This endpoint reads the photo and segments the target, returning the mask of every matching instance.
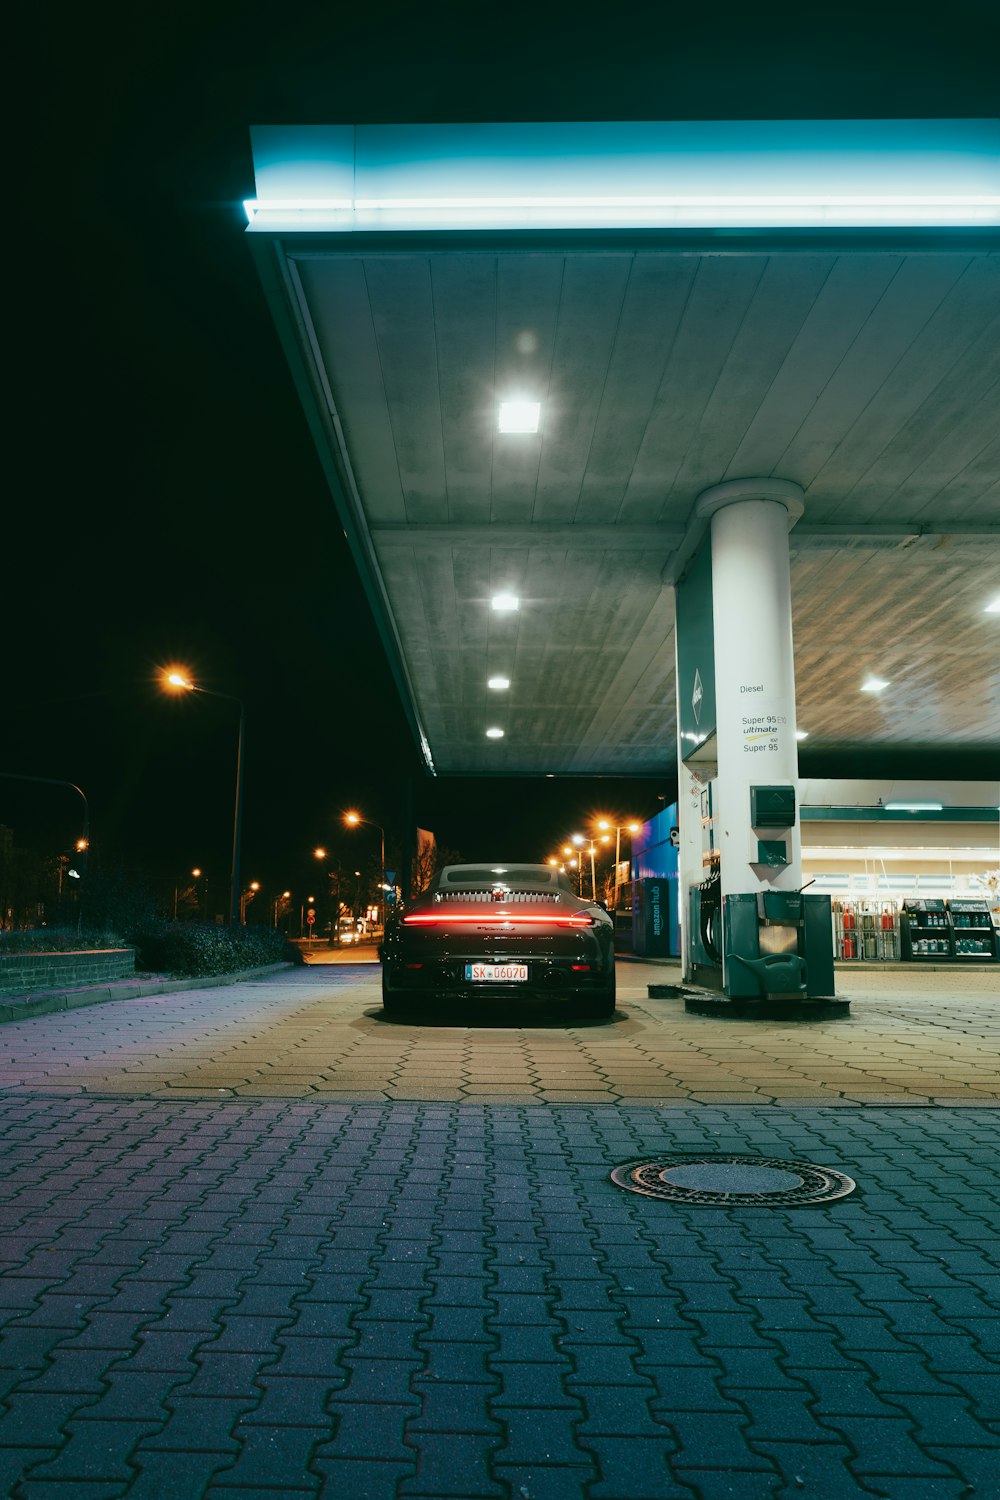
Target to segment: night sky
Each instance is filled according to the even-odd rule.
[[[967,116],[997,113],[1000,10],[994,0],[959,0],[944,11],[903,4],[633,5],[284,5],[173,3],[40,8],[7,71],[21,76],[22,111],[12,150],[6,290],[9,440],[2,550],[4,692],[0,770],[77,782],[89,797],[96,854],[162,875],[198,864],[228,873],[237,709],[216,698],[166,699],[155,686],[157,669],[180,661],[207,687],[243,699],[248,717],[244,877],[301,887],[317,842],[351,863],[361,835],[344,833],[340,814],[353,805],[398,837],[410,780],[414,819],[463,855],[541,858],[591,811],[647,816],[675,795],[668,754],[662,781],[432,781],[423,775],[245,245],[242,199],[253,194],[250,123],[578,119]],[[0,779],[0,818],[24,844],[73,836],[80,805],[70,792]]]

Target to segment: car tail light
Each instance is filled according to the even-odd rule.
[[[590,964],[580,963],[575,963],[570,965],[571,971],[582,972],[590,972],[592,967]]]
[[[474,923],[479,925],[502,922],[514,928],[537,925],[583,928],[592,927],[595,921],[591,916],[581,913],[569,916],[515,914],[504,911],[498,912],[479,912],[472,913],[464,912],[451,915],[437,914],[411,914],[403,918],[404,925],[424,926],[443,925],[453,925],[459,923]]]

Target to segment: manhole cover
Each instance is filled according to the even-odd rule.
[[[673,1202],[710,1206],[762,1205],[799,1207],[831,1202],[851,1193],[857,1185],[849,1176],[814,1164],[748,1155],[709,1156],[692,1153],[676,1153],[664,1158],[645,1159],[624,1164],[612,1170],[611,1178],[618,1186],[651,1197]]]

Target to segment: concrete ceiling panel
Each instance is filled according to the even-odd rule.
[[[1000,624],[983,611],[1000,586],[1000,256],[969,250],[709,252],[510,243],[391,251],[334,244],[292,248],[289,282],[340,469],[352,484],[420,721],[441,774],[661,774],[674,763],[674,578],[698,493],[721,480],[766,473],[804,487],[805,514],[790,534],[798,714],[811,746],[987,745],[1000,740]],[[538,434],[500,434],[499,401],[518,396],[542,403]],[[498,615],[489,598],[504,589],[520,596],[520,610]],[[891,681],[881,698],[859,692],[870,670]],[[511,677],[509,692],[493,693],[485,684],[490,672]],[[503,740],[485,740],[488,723],[505,728]]]

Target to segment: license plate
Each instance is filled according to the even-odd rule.
[[[470,963],[465,966],[465,977],[467,981],[508,983],[515,982],[526,982],[528,978],[528,968],[526,964],[518,964]]]

